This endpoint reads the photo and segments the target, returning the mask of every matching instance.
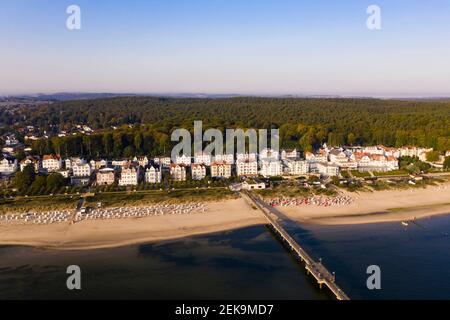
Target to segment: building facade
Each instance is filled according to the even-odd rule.
[[[239,159],[236,163],[236,168],[237,176],[257,176],[258,174],[258,165],[257,161],[249,161],[247,160],[243,161],[239,161]]]
[[[154,166],[150,166],[150,167],[146,169],[145,176],[145,182],[148,183],[154,184],[159,183],[161,183],[162,179],[162,175],[161,168],[159,167]]]
[[[61,156],[56,154],[57,155],[44,155],[42,163],[42,167],[49,172],[54,172],[59,171],[62,167],[62,161]]]
[[[338,176],[340,171],[338,166],[334,164],[322,162],[318,162],[316,165],[316,168],[319,174],[326,176]]]
[[[12,174],[16,172],[18,168],[17,161],[17,159],[8,157],[4,157],[1,161],[0,159],[0,173],[3,174],[8,175]]]
[[[119,186],[134,186],[138,185],[139,181],[139,175],[140,171],[138,166],[138,168],[132,167],[124,167],[126,168],[122,168],[119,181]]]
[[[175,164],[171,164],[170,169],[170,175],[172,180],[175,181],[186,181],[186,166],[182,165]]]
[[[110,185],[114,184],[115,180],[115,173],[114,169],[110,168],[102,168],[104,169],[100,169],[97,173],[96,181],[97,185],[101,186],[104,185]]]
[[[287,173],[291,175],[301,175],[308,174],[310,171],[310,163],[304,160],[285,160],[284,163],[287,168]]]
[[[194,180],[203,180],[206,176],[206,169],[205,165],[199,164],[193,164],[191,167],[191,178]]]
[[[281,176],[282,174],[282,166],[280,161],[276,160],[262,160],[260,166],[260,174],[265,177]]]
[[[214,178],[230,178],[232,174],[232,167],[230,163],[224,162],[215,162],[211,164],[211,176]]]
[[[92,169],[90,164],[88,163],[74,163],[72,166],[72,172],[74,177],[90,177],[92,173]]]

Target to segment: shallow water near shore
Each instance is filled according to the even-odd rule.
[[[28,247],[6,246],[0,247],[0,299],[329,299],[333,298],[327,290],[321,291],[300,265],[271,234],[263,225],[173,241],[105,249],[81,251],[55,251]],[[300,226],[294,223],[287,223],[287,230],[317,259],[322,257],[324,265],[337,274],[337,282],[352,299],[450,299],[450,215],[422,219],[405,227],[398,223],[388,223],[346,226]],[[70,265],[80,265],[82,272],[82,291],[69,291],[66,287],[66,268]],[[366,268],[370,265],[378,265],[381,269],[381,290],[368,290],[366,286]]]
[[[55,251],[24,247],[0,247],[0,299],[202,299],[331,299],[330,295],[321,291],[311,282],[302,269],[273,237],[265,226],[256,226],[212,235],[193,237],[177,241],[109,249],[82,251]],[[66,289],[66,268],[70,265],[80,265],[82,272],[82,291],[70,291]]]

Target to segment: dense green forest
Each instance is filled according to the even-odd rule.
[[[0,113],[0,122],[9,126],[19,123],[23,125],[33,125],[49,132],[69,129],[78,124],[86,124],[96,130],[96,134],[89,136],[54,137],[48,140],[34,142],[34,149],[39,153],[57,152],[66,155],[81,154],[94,157],[103,156],[128,156],[136,154],[156,155],[170,152],[170,136],[173,129],[181,127],[192,130],[194,120],[202,120],[204,129],[211,128],[254,128],[261,129],[280,128],[281,146],[287,148],[297,147],[303,150],[313,150],[325,142],[331,145],[366,145],[381,144],[389,146],[415,145],[434,148],[441,151],[450,150],[450,102],[442,101],[425,102],[367,99],[311,99],[289,98],[253,98],[203,99],[136,97],[119,98],[62,102],[24,109],[19,113]],[[112,126],[118,127],[113,131]]]

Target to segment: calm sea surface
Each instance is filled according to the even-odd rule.
[[[56,251],[33,248],[5,246],[0,248],[0,299],[225,299],[332,299],[331,295],[325,290],[321,291],[306,274],[302,266],[290,256],[284,248],[264,226],[259,226],[169,242],[89,251]],[[296,239],[316,258],[322,258],[324,264],[337,274],[337,282],[351,298],[374,299],[450,299],[450,215],[421,220],[405,228],[399,223],[391,223],[336,227],[300,226],[290,223],[286,226]],[[82,271],[82,291],[70,291],[66,289],[66,268],[70,265],[79,265]],[[378,265],[381,269],[381,291],[371,291],[366,288],[366,268],[370,265]]]

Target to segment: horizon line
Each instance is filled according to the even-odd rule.
[[[450,94],[389,94],[383,93],[377,94],[360,94],[356,93],[352,94],[328,93],[253,93],[230,93],[213,92],[209,93],[205,92],[129,92],[107,91],[48,91],[49,92],[4,93],[0,93],[0,98],[34,98],[59,95],[110,95],[119,97],[122,96],[145,96],[162,97],[211,98],[215,96],[226,97],[246,97],[279,98],[333,98],[350,99],[348,98],[361,99],[450,99]]]

